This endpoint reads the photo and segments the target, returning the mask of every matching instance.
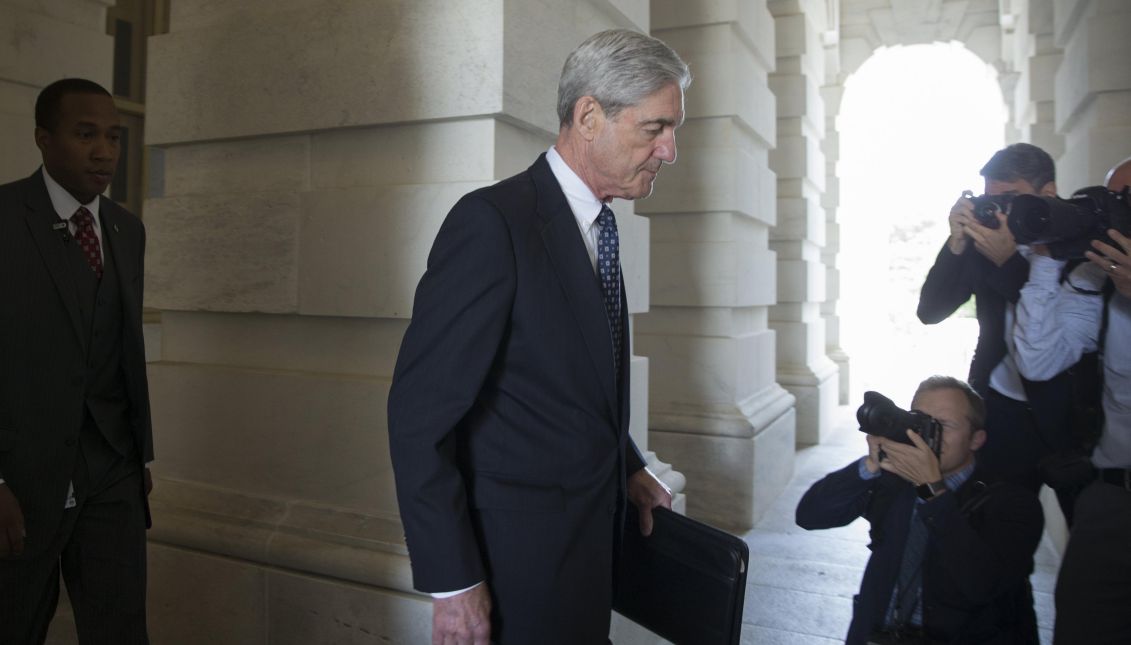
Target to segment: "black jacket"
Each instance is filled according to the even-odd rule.
[[[967,245],[963,253],[955,256],[944,243],[922,287],[917,312],[919,319],[925,324],[936,324],[946,319],[973,295],[979,328],[979,336],[968,378],[970,385],[984,397],[988,392],[990,374],[1006,355],[1005,330],[1004,320],[1007,303],[1016,303],[1029,274],[1029,263],[1016,251],[1000,268],[979,253],[972,243]]]
[[[1033,556],[1043,530],[1043,516],[1037,497],[1012,483],[986,487],[977,469],[962,487],[921,504],[919,511],[928,527],[928,544],[923,573],[923,621],[928,634],[943,642],[970,644],[1026,644],[1039,642],[1028,577],[1033,570]],[[854,606],[853,619],[845,642],[849,645],[864,644],[871,633],[881,629],[898,574],[916,495],[914,488],[900,477],[884,471],[879,478],[867,480],[860,478],[858,460],[815,483],[803,497],[796,511],[797,524],[809,530],[844,526],[862,516],[870,522],[871,553]]]

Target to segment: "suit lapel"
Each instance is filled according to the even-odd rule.
[[[132,311],[134,304],[133,299],[134,295],[133,282],[136,278],[132,260],[133,238],[129,236],[130,227],[123,222],[117,206],[114,202],[104,197],[100,197],[100,202],[101,229],[104,249],[108,249],[113,259],[124,311]]]
[[[610,417],[619,428],[622,422],[614,377],[612,340],[598,282],[591,265],[574,216],[543,154],[530,169],[537,190],[538,212],[543,242],[579,326],[609,409]]]
[[[42,178],[38,171],[25,181],[25,222],[52,279],[84,352],[86,351],[86,338],[82,331],[82,325],[76,286],[68,266],[67,249],[63,241],[64,231],[57,230],[53,226],[61,222],[52,205]]]

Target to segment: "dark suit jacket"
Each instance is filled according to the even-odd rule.
[[[1005,321],[1007,303],[1016,304],[1029,275],[1029,262],[1015,252],[1002,267],[997,267],[969,244],[961,255],[954,255],[944,244],[922,287],[917,313],[923,324],[935,324],[946,319],[973,294],[979,329],[979,335],[968,378],[970,385],[987,400],[987,406],[996,404],[989,396],[991,374],[1007,353]],[[1040,455],[1052,451],[1069,451],[1078,448],[1079,439],[1069,432],[1073,413],[1074,374],[1071,368],[1048,380],[1037,382],[1021,378],[1031,410],[1033,428],[1040,433]],[[1000,451],[995,446],[994,457],[1000,458]],[[988,428],[992,438],[994,428]]]
[[[496,608],[494,638],[501,643],[604,643],[608,632],[614,543],[619,537],[627,476],[644,466],[628,435],[628,342],[624,343],[620,384],[615,383],[611,337],[599,286],[574,217],[543,154],[526,172],[464,196],[449,213],[437,236],[415,298],[413,316],[400,350],[389,399],[389,435],[399,503],[417,589],[427,592],[453,591],[487,579]],[[622,323],[627,331],[627,304],[622,297]]]
[[[1004,317],[1007,303],[1016,303],[1029,274],[1029,263],[1017,252],[1001,267],[997,267],[969,244],[961,255],[955,255],[944,244],[922,287],[917,313],[923,324],[935,324],[946,319],[974,294],[979,335],[968,379],[970,385],[984,397],[988,392],[990,375],[1006,354]]]
[[[82,328],[76,285],[71,274],[63,232],[51,228],[59,222],[39,170],[27,179],[0,186],[0,349],[0,473],[19,501],[25,518],[27,534],[23,558],[32,558],[49,542],[59,523],[79,448],[78,438],[84,418],[88,331]],[[146,463],[154,458],[142,329],[142,288],[145,235],[141,221],[109,199],[99,197],[102,232],[118,272],[123,310],[121,366],[130,403],[130,424],[139,457]]]
[[[986,488],[977,469],[962,487],[919,506],[928,528],[928,548],[923,565],[923,621],[930,635],[943,642],[970,644],[1038,643],[1036,624],[1028,578],[1033,568],[1033,556],[1043,529],[1043,515],[1036,496],[1013,484],[999,484]],[[859,595],[854,598],[854,615],[846,640],[849,645],[864,644],[871,633],[881,630],[899,571],[916,496],[914,487],[894,474],[883,472],[878,479],[860,479],[858,460],[815,483],[803,497],[796,511],[797,524],[809,530],[845,526],[860,516],[870,521],[871,555],[863,576]]]

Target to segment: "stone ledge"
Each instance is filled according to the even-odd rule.
[[[406,592],[413,593],[408,555],[399,518],[393,515],[367,514],[297,501],[267,498],[185,481],[158,479],[150,499],[154,523],[149,535],[151,541],[298,571]]]

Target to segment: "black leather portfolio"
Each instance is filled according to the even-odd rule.
[[[647,538],[640,536],[636,507],[629,503],[624,538],[614,595],[614,610],[676,645],[733,645],[739,643],[746,584],[749,548],[741,539],[703,523],[662,508],[653,509],[654,524],[652,534]]]

